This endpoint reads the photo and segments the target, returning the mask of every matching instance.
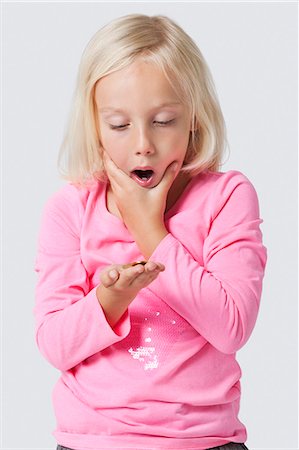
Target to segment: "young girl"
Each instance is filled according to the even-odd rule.
[[[225,126],[208,68],[198,48],[188,35],[170,19],[160,16],[129,15],[114,21],[96,33],[83,53],[71,115],[61,153],[67,183],[47,201],[42,216],[35,270],[38,274],[35,311],[37,344],[44,357],[62,373],[52,394],[58,428],[53,433],[60,449],[89,450],[118,449],[152,450],[157,449],[246,449],[246,428],[238,419],[241,371],[236,359],[236,351],[246,343],[253,329],[259,308],[267,252],[262,242],[257,194],[250,181],[240,171],[219,172],[225,137]]]

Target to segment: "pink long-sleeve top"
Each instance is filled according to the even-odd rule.
[[[43,356],[61,372],[53,391],[53,402],[57,425],[53,433],[58,443],[76,450],[133,449],[138,450],[169,449],[204,449],[228,443],[246,441],[246,429],[239,419],[241,371],[235,354],[248,340],[257,318],[267,255],[262,239],[257,194],[250,181],[239,171],[217,172],[205,171],[191,179],[178,201],[165,215],[165,223],[169,233],[159,244],[150,259],[164,263],[166,269],[152,284],[141,290],[115,328],[109,326],[96,295],[100,272],[111,263],[127,263],[143,258],[130,233],[121,220],[109,212],[106,205],[106,183],[98,182],[88,189],[66,184],[47,200],[42,216],[35,269],[38,275],[34,313],[36,320],[36,342]]]

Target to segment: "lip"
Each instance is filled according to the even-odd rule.
[[[137,166],[130,172],[130,176],[136,183],[142,187],[149,188],[153,186],[153,180],[155,176],[155,172],[152,166]],[[145,180],[140,179],[134,172],[136,170],[149,170],[153,171],[153,173],[151,177]]]
[[[131,171],[131,173],[136,170],[152,170],[154,173],[154,168],[150,166],[138,166],[134,167]]]

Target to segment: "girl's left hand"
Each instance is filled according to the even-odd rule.
[[[164,216],[168,192],[178,172],[178,165],[175,161],[167,168],[162,179],[157,186],[147,189],[140,186],[132,179],[120,169],[114,163],[106,152],[104,152],[104,161],[105,167],[110,183],[116,205],[126,226],[133,236],[143,255],[148,258],[159,243],[168,233],[164,223]]]

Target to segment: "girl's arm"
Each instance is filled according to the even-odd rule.
[[[146,286],[157,277],[164,267],[151,261],[147,263],[144,267],[140,265],[122,270],[120,265],[113,266],[99,274],[100,285],[90,290],[89,277],[81,260],[80,247],[80,237],[82,206],[76,190],[71,186],[66,186],[64,191],[53,196],[47,203],[43,212],[39,236],[38,249],[35,266],[38,277],[36,288],[36,300],[34,311],[36,322],[36,342],[43,356],[54,366],[60,370],[68,370],[89,357],[126,337],[130,330],[130,323],[127,310],[129,303],[133,300],[140,289]],[[109,279],[109,272],[116,270],[116,278]]]
[[[165,265],[165,272],[148,288],[191,324],[206,340],[223,353],[234,353],[246,343],[252,331],[256,321],[262,289],[262,284],[267,256],[266,248],[262,245],[262,234],[259,227],[262,221],[259,217],[259,207],[256,193],[251,183],[240,173],[231,171],[226,178],[226,184],[220,185],[211,199],[217,212],[212,219],[209,231],[203,246],[203,265],[195,260],[183,244],[170,233],[159,243],[151,258],[158,259]],[[193,221],[200,221],[200,216],[193,217]]]
[[[74,195],[74,188],[68,185],[63,193],[56,194],[50,198],[44,208],[40,228],[35,269],[38,275],[35,295],[36,299],[34,310],[36,325],[36,342],[42,354],[53,366],[62,371],[70,369],[88,357],[124,338],[130,332],[130,323],[126,313],[113,330],[107,322],[103,311],[98,301],[96,293],[96,287],[90,290],[89,279],[80,257],[79,225],[80,207],[78,200]]]

